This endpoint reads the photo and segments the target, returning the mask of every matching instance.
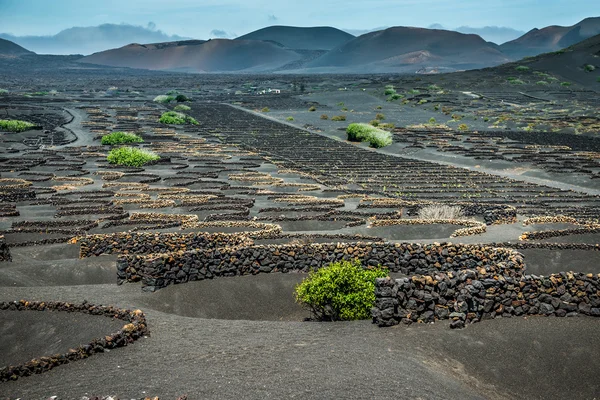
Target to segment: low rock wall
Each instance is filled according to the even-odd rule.
[[[511,276],[491,274],[472,269],[452,272],[441,272],[429,275],[420,275],[394,280],[389,277],[376,280],[376,301],[372,313],[374,322],[380,326],[389,326],[403,323],[421,322],[426,323],[444,319],[452,319],[451,328],[462,328],[466,324],[500,316],[505,317],[531,315],[573,316],[579,314],[600,316],[600,275],[566,272],[557,273],[546,277],[533,275]]]
[[[11,261],[12,261],[12,259],[9,247],[6,242],[4,236],[0,236],[0,262]]]
[[[522,256],[513,250],[492,248],[488,246],[472,245],[457,245],[449,243],[423,245],[419,244],[374,242],[366,243],[358,243],[262,245],[234,248],[217,248],[175,252],[166,254],[138,255],[126,255],[119,257],[117,264],[118,282],[142,281],[145,290],[152,291],[174,284],[216,277],[276,272],[307,272],[315,268],[319,268],[335,261],[357,259],[367,266],[383,265],[393,272],[408,274],[426,274],[441,271],[451,271],[473,268],[484,273],[512,276],[521,275],[524,265]]]
[[[83,236],[72,239],[71,243],[80,243],[80,257],[82,258],[104,254],[122,253],[129,254],[142,254],[163,253],[197,249],[213,248],[231,246],[247,246],[254,243],[247,235],[238,233],[212,233],[202,232],[180,233],[120,232],[111,234],[100,234]]]

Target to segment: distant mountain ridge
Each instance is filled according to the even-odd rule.
[[[518,59],[559,50],[577,43],[594,36],[600,34],[600,17],[587,18],[572,26],[550,26],[540,29],[535,28],[524,35],[512,41],[500,45],[501,51],[514,59]]]
[[[132,44],[119,48],[96,53],[82,58],[80,62],[118,67],[125,67],[167,71],[198,72],[263,72],[276,69],[301,57],[296,53],[280,47],[274,44],[262,41],[218,39],[214,39],[206,41],[199,40],[149,44]]]
[[[280,26],[269,26],[236,38],[235,40],[259,40],[276,42],[289,49],[306,50],[330,50],[356,37],[341,30],[331,27],[302,27]]]
[[[406,27],[392,27],[355,37],[339,29],[328,27],[307,28],[283,26],[273,26],[257,30],[235,39],[175,40],[146,43],[142,41],[103,51],[81,58],[77,62],[104,66],[166,71],[201,73],[270,73],[274,72],[307,73],[429,73],[457,71],[495,66],[520,59],[522,54],[535,56],[541,52],[551,52],[577,43],[595,33],[600,34],[600,18],[588,18],[570,27],[554,26],[532,30],[519,38],[501,45],[486,41],[476,34],[464,34],[453,30]],[[4,53],[16,57],[33,53],[10,41],[2,41],[0,45],[0,56],[3,44]],[[151,31],[163,36],[161,31]]]
[[[403,27],[393,27],[384,30],[365,34],[347,42],[308,64],[308,68],[331,68],[354,69],[358,68],[367,72],[386,72],[391,71],[414,72],[419,68],[435,67],[452,70],[483,67],[497,65],[511,60],[500,52],[497,45],[487,42],[477,35],[460,33],[453,31],[421,28]]]

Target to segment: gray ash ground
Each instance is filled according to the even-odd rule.
[[[449,75],[399,78],[394,76],[198,76],[167,74],[138,74],[117,69],[72,71],[66,76],[48,74],[27,78],[8,73],[9,96],[0,96],[0,113],[42,124],[42,130],[0,134],[0,178],[28,179],[37,199],[2,202],[15,205],[20,216],[0,216],[0,227],[11,246],[13,261],[0,264],[0,300],[84,301],[145,311],[151,335],[128,346],[58,367],[46,373],[0,384],[0,399],[61,397],[67,399],[112,394],[124,399],[147,396],[203,398],[303,398],[536,399],[588,399],[600,396],[600,384],[595,373],[600,367],[600,320],[592,318],[500,318],[453,331],[446,322],[379,329],[368,321],[336,323],[302,322],[310,314],[293,301],[292,287],[304,277],[296,273],[224,278],[172,286],[154,293],[141,292],[139,284],[116,285],[115,255],[78,259],[78,245],[64,243],[78,227],[89,233],[105,233],[157,227],[128,219],[132,212],[195,214],[202,220],[245,220],[256,217],[262,222],[281,222],[285,232],[299,235],[271,240],[282,244],[312,233],[314,242],[334,241],[327,234],[363,234],[391,240],[426,242],[450,240],[453,225],[367,228],[369,215],[400,211],[396,208],[358,208],[359,199],[345,199],[342,207],[327,201],[355,190],[377,197],[399,197],[407,200],[468,201],[516,206],[518,223],[489,226],[485,234],[451,240],[466,243],[516,242],[523,232],[549,228],[545,226],[522,226],[524,218],[535,215],[568,215],[585,221],[600,217],[598,94],[579,87],[518,87],[507,85],[503,76],[483,71]],[[51,347],[59,340],[68,348],[113,331],[120,321],[89,322],[90,315],[45,316],[29,321],[34,312],[4,312],[2,365],[66,349]],[[137,131],[165,160],[141,169],[113,168],[105,162],[99,136],[116,130]],[[148,182],[149,187],[188,188],[196,195],[218,195],[207,203],[146,209],[137,204],[118,204],[120,187],[110,184]],[[530,273],[543,274],[567,270],[598,273],[598,251],[523,249]],[[394,146],[378,151],[345,142],[343,129],[351,122],[370,122],[379,113],[396,126]],[[178,127],[160,125],[156,118],[168,108],[150,100],[174,88],[194,99],[190,113],[201,125]],[[598,244],[598,234],[552,238],[541,242]],[[281,95],[234,94],[248,85],[284,89]],[[315,195],[317,203],[306,205],[286,201],[287,194]],[[382,91],[391,84],[408,99],[388,102]],[[20,350],[4,338],[26,337],[30,326],[28,348]],[[305,191],[275,183],[317,184],[318,190]],[[262,173],[265,182],[239,179],[239,174]],[[25,95],[62,87],[56,96]],[[103,179],[102,171],[121,173],[113,180]],[[40,223],[37,230],[23,230],[27,221]],[[347,122],[332,122],[331,116],[346,114]],[[303,82],[305,93],[290,90]],[[80,220],[100,221],[93,228]],[[431,117],[444,126],[428,126]],[[178,232],[178,225],[158,229]],[[563,230],[571,225],[552,225]],[[467,131],[457,130],[465,122]]]

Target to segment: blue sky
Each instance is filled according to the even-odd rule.
[[[591,0],[379,0],[303,0],[299,1],[245,0],[0,0],[0,32],[22,35],[50,35],[73,26],[92,26],[104,23],[125,23],[145,26],[151,21],[161,30],[169,34],[198,38],[208,38],[212,30],[221,30],[233,34],[240,35],[265,26],[277,24],[284,25],[307,26],[327,25],[345,29],[371,29],[376,27],[401,25],[426,27],[435,23],[448,27],[469,26],[473,27],[492,26],[505,26],[524,31],[549,25],[571,25],[588,16],[600,16],[600,2]]]

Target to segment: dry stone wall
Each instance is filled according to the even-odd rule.
[[[6,242],[4,236],[0,236],[0,262],[11,261],[12,261],[12,259],[9,247]]]
[[[53,312],[79,312],[94,315],[101,315],[122,320],[127,322],[119,331],[93,340],[89,343],[70,349],[67,353],[41,357],[32,360],[24,364],[0,368],[0,382],[17,379],[23,377],[45,372],[57,366],[88,357],[96,353],[101,353],[108,349],[112,349],[130,344],[148,333],[146,318],[142,311],[121,309],[109,306],[94,305],[87,303],[76,304],[60,302],[32,302],[22,300],[10,302],[0,302],[0,310],[17,311],[23,311],[27,310]]]
[[[546,277],[533,275],[509,276],[501,274],[492,274],[474,269],[468,269],[460,271],[441,272],[427,275],[415,275],[409,278],[393,279],[389,277],[376,280],[376,302],[372,310],[373,322],[380,326],[388,326],[405,323],[421,322],[425,323],[451,318],[451,328],[461,328],[468,324],[499,316],[506,317],[532,315],[574,316],[578,314],[600,316],[600,275],[566,272],[557,273]]]
[[[120,283],[125,282],[142,281],[144,290],[153,291],[173,284],[224,276],[233,276],[277,272],[307,272],[315,268],[320,268],[334,261],[357,259],[367,266],[383,265],[391,271],[406,274],[426,274],[441,271],[453,271],[471,268],[476,269],[484,273],[496,273],[508,276],[516,276],[521,274],[524,267],[522,255],[514,251],[478,245],[457,245],[449,243],[424,245],[420,244],[373,242],[363,243],[357,243],[261,245],[234,248],[213,248],[174,252],[165,254],[137,255],[123,255],[117,260],[118,279]]]
[[[100,234],[83,236],[72,239],[71,243],[80,243],[80,258],[116,253],[137,254],[165,253],[203,248],[213,248],[231,246],[246,246],[254,243],[247,235],[236,233],[209,233],[203,232],[181,233],[121,232],[110,234]]]

